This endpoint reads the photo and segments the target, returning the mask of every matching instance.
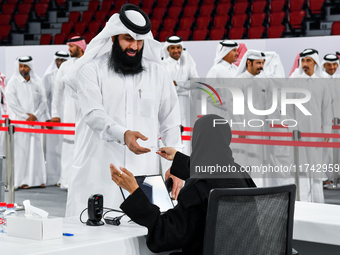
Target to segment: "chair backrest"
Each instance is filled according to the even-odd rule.
[[[292,184],[290,185],[265,188],[245,188],[223,189],[215,189],[210,192],[207,215],[203,255],[225,254],[223,255],[240,254],[254,255],[263,254],[292,254],[292,244],[293,222],[294,209],[296,186]]]

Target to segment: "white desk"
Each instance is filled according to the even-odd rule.
[[[75,235],[70,237],[64,236],[58,239],[41,241],[18,238],[5,235],[0,235],[0,254],[25,254],[29,255],[33,254],[66,255],[87,255],[107,254],[128,255],[143,255],[154,254],[146,247],[146,239],[147,229],[134,223],[128,223],[124,220],[120,226],[106,225],[97,227],[87,226],[84,224],[80,224],[79,217],[63,218],[63,233],[71,233]]]
[[[298,202],[298,200],[295,204],[294,222],[293,239],[303,241],[318,243],[328,244],[340,246],[340,206],[338,205],[323,204],[303,202]]]

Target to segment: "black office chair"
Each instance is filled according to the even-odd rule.
[[[264,188],[244,188],[222,189],[213,189],[210,193],[208,207],[204,244],[204,255],[274,255],[278,254],[282,255],[299,254],[292,247],[293,219],[296,187],[293,183],[292,185]]]

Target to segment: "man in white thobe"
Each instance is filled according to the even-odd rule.
[[[48,116],[45,93],[42,86],[41,79],[34,72],[34,66],[32,57],[26,56],[17,59],[15,63],[15,69],[14,73],[8,82],[5,95],[7,99],[9,118],[13,120],[32,121],[45,121],[44,116]],[[42,134],[18,132],[14,135],[15,148],[14,163],[15,170],[14,177],[14,188],[45,187],[46,181],[46,171],[42,143]],[[20,127],[31,128],[33,126],[24,125],[16,125]],[[40,129],[40,126],[33,127]]]
[[[70,39],[67,43],[71,57],[71,59],[66,62],[60,67],[56,77],[56,80],[54,88],[52,103],[52,122],[75,123],[77,118],[77,114],[79,114],[79,106],[76,100],[71,96],[71,92],[65,84],[61,79],[83,55],[86,48],[86,43],[84,37],[75,36]],[[61,163],[60,189],[68,189],[68,184],[69,174],[71,170],[74,159],[74,143],[75,135],[64,135],[62,143]],[[72,130],[72,128],[67,127],[66,130]]]
[[[46,165],[47,181],[47,185],[54,185],[56,184],[60,185],[61,165],[61,153],[63,137],[62,135],[46,134]],[[42,82],[45,90],[48,108],[49,115],[53,114],[52,113],[52,102],[54,86],[56,79],[57,74],[61,64],[69,59],[69,54],[64,51],[57,51],[54,56],[54,58],[50,65],[45,72]]]
[[[181,116],[181,125],[184,127],[190,127],[190,100],[189,96],[190,92],[190,80],[192,79],[199,78],[196,68],[196,64],[195,62],[187,50],[183,47],[183,39],[178,36],[171,36],[167,38],[163,48],[164,59],[163,60],[166,67],[174,83],[178,97],[180,106]],[[191,149],[191,145],[190,141],[183,141],[184,147],[182,152],[190,156]],[[163,164],[163,159],[161,159],[161,160]]]
[[[296,128],[301,132],[316,133],[331,133],[332,119],[332,111],[330,91],[325,80],[318,78],[325,78],[325,75],[321,68],[317,51],[313,49],[305,49],[300,55],[299,69],[295,79],[291,81],[292,87],[299,88],[303,88],[307,90],[311,93],[311,99],[303,105],[311,115],[308,115],[296,107],[291,105],[290,109],[289,116],[296,120],[298,124]],[[299,182],[300,186],[300,200],[305,201],[323,203],[324,200],[322,180],[323,176],[322,171],[316,171],[323,162],[323,149],[320,147],[299,147],[299,164],[301,167]],[[329,141],[329,138],[301,138],[302,141]],[[291,93],[291,98],[302,98],[306,96],[302,93]]]
[[[159,174],[159,159],[154,149],[158,147],[158,133],[166,146],[181,148],[179,103],[173,82],[160,58],[161,48],[160,43],[154,40],[151,31],[151,23],[146,14],[134,5],[126,4],[122,8],[119,13],[112,15],[104,28],[89,44],[85,54],[63,79],[77,95],[82,114],[82,118],[76,128],[75,158],[70,177],[66,216],[77,215],[87,206],[88,196],[98,193],[104,195],[104,207],[118,208],[123,199],[122,195],[118,187],[111,180],[109,163],[129,169],[136,175],[148,175]],[[174,186],[179,186],[180,181],[174,179]]]
[[[336,54],[326,54],[323,59],[322,64],[321,62],[322,69],[325,73],[325,77],[330,78],[328,81],[329,87],[331,91],[332,102],[333,118],[340,118],[340,106],[339,101],[340,91],[338,82],[340,81],[339,58]],[[323,148],[323,163],[328,165],[333,163],[333,148]],[[334,172],[332,168],[329,168],[329,171],[326,172],[326,180],[324,182],[325,185],[330,184],[333,180]],[[329,139],[332,141],[334,139]],[[338,158],[339,160],[339,155]]]

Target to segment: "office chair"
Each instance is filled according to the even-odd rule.
[[[293,220],[296,186],[294,184],[290,185],[264,188],[244,188],[222,189],[212,189],[209,196],[204,243],[204,255],[264,255],[277,255],[299,254],[292,247]]]

